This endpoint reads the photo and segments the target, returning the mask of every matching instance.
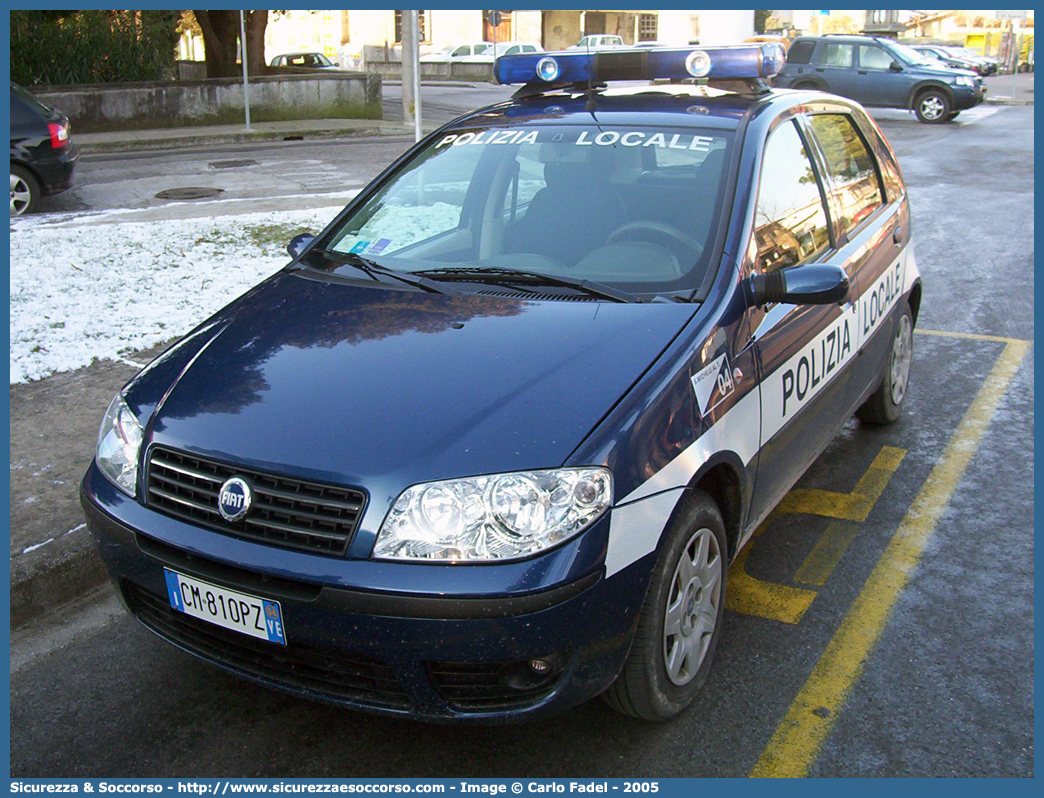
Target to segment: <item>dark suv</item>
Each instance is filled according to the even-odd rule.
[[[777,87],[822,90],[855,100],[866,106],[912,109],[920,122],[939,123],[951,120],[961,111],[983,102],[985,90],[981,79],[974,72],[948,68],[932,62],[912,49],[891,40],[876,37],[827,35],[820,37],[801,37],[795,40],[789,49],[786,63],[774,82]]]

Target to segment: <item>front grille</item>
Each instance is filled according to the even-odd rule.
[[[205,659],[224,664],[248,674],[268,680],[282,686],[314,693],[324,697],[389,708],[406,709],[411,705],[408,696],[391,668],[382,662],[361,654],[352,654],[306,645],[292,640],[285,646],[253,638],[206,622],[173,610],[167,601],[128,581],[122,581],[123,593],[133,614],[148,628],[168,640]]]
[[[560,674],[534,684],[511,677],[525,667],[525,663],[458,663],[434,662],[427,665],[429,677],[443,699],[453,708],[464,711],[481,712],[499,711],[522,708],[535,703],[552,692]]]
[[[366,496],[359,490],[281,477],[225,464],[160,447],[151,450],[147,471],[147,502],[149,506],[166,514],[238,537],[265,542],[284,547],[343,557],[360,517]],[[222,483],[234,476],[242,477],[251,484],[253,499],[251,510],[245,518],[235,522],[227,522],[218,512],[218,496]]]

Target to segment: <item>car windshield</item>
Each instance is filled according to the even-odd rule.
[[[611,284],[631,293],[697,289],[708,266],[723,203],[725,166],[730,158],[731,133],[725,131],[603,125],[599,126],[535,125],[512,127],[470,127],[441,134],[323,237],[320,247],[335,253],[360,255],[387,268],[411,272],[482,269],[517,270]]]

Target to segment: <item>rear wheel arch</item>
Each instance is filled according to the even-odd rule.
[[[796,90],[813,90],[826,91],[825,87],[814,79],[806,78],[794,81],[790,87]]]
[[[920,282],[917,282],[912,288],[908,296],[908,302],[915,325],[918,319],[920,302],[921,304],[922,288]]]

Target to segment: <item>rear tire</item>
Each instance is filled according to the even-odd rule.
[[[690,705],[706,680],[720,634],[724,613],[728,558],[724,526],[718,506],[705,492],[695,490],[683,500],[665,534],[665,542],[653,571],[631,648],[622,671],[603,697],[614,710],[643,719],[662,721],[677,715]]]
[[[42,193],[39,182],[31,172],[19,165],[10,164],[10,216],[18,216],[37,211]]]
[[[885,366],[885,370],[880,384],[874,392],[855,413],[861,421],[873,426],[884,426],[895,422],[901,415],[902,404],[907,393],[913,350],[912,340],[913,324],[912,314],[908,305],[904,304],[902,312],[897,322]]]
[[[930,124],[938,124],[946,121],[951,112],[951,101],[945,93],[937,89],[927,89],[917,96],[914,106],[915,114],[920,122]]]

